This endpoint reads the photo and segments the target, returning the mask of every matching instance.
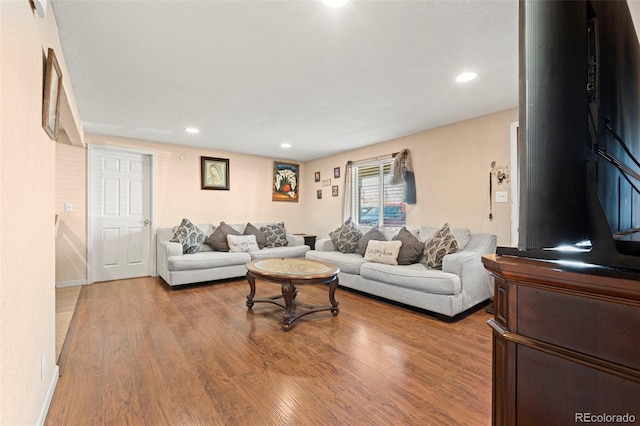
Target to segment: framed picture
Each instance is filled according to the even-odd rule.
[[[315,181],[315,182],[319,182],[321,179],[320,175],[321,177],[319,170],[317,173],[316,171],[314,175]]]
[[[334,178],[340,178],[340,167],[335,167],[334,170]]]
[[[336,185],[332,186],[332,195],[333,197],[337,197],[338,195],[338,187],[339,186]]]
[[[230,190],[229,181],[229,159],[207,157],[201,156],[201,189],[206,190]]]
[[[317,199],[322,199],[322,189],[318,190],[317,191]]]
[[[60,107],[60,96],[62,88],[62,74],[53,49],[49,48],[47,55],[43,93],[42,122],[42,126],[51,139],[56,141],[58,136]]]
[[[272,190],[272,201],[281,201],[298,202],[299,194],[299,165],[295,164],[275,161],[274,166]]]

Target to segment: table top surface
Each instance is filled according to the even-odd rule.
[[[324,278],[334,276],[339,272],[339,268],[333,265],[327,263],[299,258],[288,258],[284,259],[269,259],[255,260],[247,264],[247,269],[253,273],[266,276],[288,278],[301,279]]]

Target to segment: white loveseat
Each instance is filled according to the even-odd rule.
[[[493,281],[481,261],[482,256],[495,253],[497,241],[495,235],[483,233],[472,234],[466,230],[470,238],[465,247],[459,252],[445,255],[442,262],[442,270],[428,269],[422,262],[408,265],[391,265],[366,261],[362,255],[357,253],[342,253],[338,251],[330,238],[323,238],[316,242],[315,249],[306,253],[306,259],[326,261],[340,267],[339,285],[382,298],[436,313],[440,319],[448,320],[461,313],[493,297]],[[426,241],[437,232],[438,228],[422,227],[411,232],[422,242]]]
[[[287,258],[304,257],[310,247],[304,244],[304,240],[302,236],[286,234],[288,245],[283,247],[272,247],[246,252],[228,252],[214,251],[206,244],[201,244],[198,252],[190,254],[183,254],[183,246],[179,243],[170,241],[176,228],[159,228],[157,232],[156,245],[156,266],[158,274],[171,286],[176,286],[244,276],[247,270],[245,265],[252,260],[270,258]],[[197,226],[207,237],[213,233],[215,227],[209,224],[198,224]],[[242,224],[228,224],[242,235],[246,226],[246,222]],[[253,224],[258,227],[266,224]]]

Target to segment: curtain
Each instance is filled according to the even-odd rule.
[[[408,149],[403,149],[394,157],[392,184],[398,184],[405,183],[405,189],[404,202],[408,204],[416,204],[416,190],[415,179],[410,152]]]
[[[342,208],[343,220],[346,221],[350,217],[352,217],[353,211],[353,189],[352,182],[353,178],[352,167],[352,161],[347,161],[345,168],[344,175],[345,183],[344,181],[343,200],[343,204]]]

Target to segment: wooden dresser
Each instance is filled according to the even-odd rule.
[[[495,278],[494,317],[488,322],[493,330],[493,425],[564,425],[584,423],[599,424],[623,424],[633,420],[640,425],[640,283],[634,275],[588,267],[573,271],[562,270],[554,263],[507,256],[491,255],[483,258],[483,263]]]

